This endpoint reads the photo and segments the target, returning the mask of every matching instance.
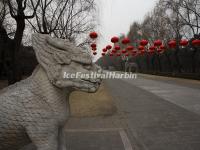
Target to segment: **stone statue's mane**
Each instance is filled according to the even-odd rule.
[[[67,40],[60,39],[54,38],[48,35],[36,34],[34,34],[32,38],[33,48],[36,54],[36,57],[40,65],[43,67],[47,74],[50,81],[54,84],[55,84],[55,80],[59,78],[59,74],[61,71],[62,65],[69,65],[72,61],[77,63],[86,64],[91,64],[92,60],[90,54],[80,48],[75,46]]]

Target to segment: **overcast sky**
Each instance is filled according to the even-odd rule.
[[[99,26],[97,31],[101,34],[100,35],[97,45],[98,43],[98,48],[99,56],[103,47],[105,47],[110,42],[110,38],[115,35],[118,36],[121,34],[125,34],[129,31],[130,25],[135,21],[137,21],[141,22],[146,14],[153,9],[153,8],[158,0],[96,0],[98,1],[99,9]]]

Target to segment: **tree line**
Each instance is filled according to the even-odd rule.
[[[147,14],[144,18],[142,22],[133,22],[127,35],[135,47],[139,47],[139,41],[146,38],[149,42],[149,46],[153,45],[154,41],[160,39],[167,48],[164,52],[162,54],[158,53],[150,54],[146,53],[143,55],[129,56],[129,60],[137,63],[139,67],[139,72],[152,73],[156,73],[179,74],[190,74],[200,76],[200,52],[199,47],[194,46],[190,43],[195,39],[200,39],[200,33],[199,35],[200,25],[199,26],[200,18],[200,0],[159,0],[153,10]],[[114,66],[118,70],[123,70],[124,63],[122,59],[117,57],[110,59],[108,55],[106,57],[98,60],[99,64],[106,67],[110,66]],[[178,45],[173,50],[167,47],[168,43],[172,39],[179,43],[181,39],[186,39],[189,41],[189,45],[186,47],[182,47]],[[123,50],[123,45],[120,45],[122,48]],[[122,37],[126,35],[122,35]]]

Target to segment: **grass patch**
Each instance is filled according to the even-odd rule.
[[[108,92],[103,82],[99,89],[96,93],[88,93],[77,91],[73,92],[70,96],[70,101],[71,115],[74,117],[90,117],[101,116],[105,116],[114,114],[117,110],[111,95]]]

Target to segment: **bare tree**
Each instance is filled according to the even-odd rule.
[[[131,41],[132,42],[136,44],[135,42],[141,38],[141,31],[142,33],[141,28],[141,24],[137,22],[132,22],[134,23],[130,26],[130,30],[129,31],[128,36]],[[138,45],[133,45],[136,46]]]
[[[25,20],[28,19],[32,19],[36,15],[36,11],[39,5],[40,0],[35,1],[33,0],[8,0],[6,1],[9,8],[10,15],[16,22],[16,30],[13,41],[14,41],[14,49],[12,52],[12,61],[10,70],[12,71],[10,73],[9,84],[12,84],[20,80],[21,78],[20,68],[19,53],[23,36],[24,31],[25,27]],[[27,4],[30,3],[33,11],[30,14],[30,11],[27,12]]]
[[[179,17],[179,19],[182,23],[182,25],[190,29],[190,31],[192,34],[193,37],[195,34],[199,34],[199,30],[200,26],[199,27],[200,15],[200,1],[198,0],[162,0],[166,7]],[[189,31],[187,30],[186,37],[188,35],[190,35]]]
[[[178,13],[180,17],[181,17],[184,22],[186,26],[190,27],[190,28],[192,31],[193,35],[198,34],[199,34],[199,30],[200,28],[199,24],[200,18],[200,1],[198,0],[180,0],[178,4],[180,5],[181,9]]]
[[[0,26],[2,26],[5,19],[6,13],[6,4],[5,0],[1,0],[0,3]]]
[[[68,39],[75,42],[78,36],[80,41],[80,36],[82,36],[86,33],[91,30],[95,27],[94,21],[95,9],[95,5],[94,0],[41,0],[40,4],[35,17],[33,20],[28,21],[35,32],[37,32],[45,34],[51,34],[51,35],[59,38]],[[84,43],[77,43],[83,46],[85,42],[86,44],[89,41],[82,38]]]
[[[200,26],[199,27],[200,17],[200,0],[164,0],[165,6],[175,14],[176,18],[175,17],[174,21],[172,19],[170,20],[174,22],[172,23],[170,23],[171,25],[174,24],[173,29],[176,29],[177,38],[176,39],[178,40],[182,38],[183,36],[187,38],[193,39],[200,38],[199,32]],[[192,56],[192,69],[193,73],[195,73],[196,63],[195,57],[197,52],[198,51],[196,47],[193,47]],[[179,46],[177,46],[176,51],[176,53],[179,49]],[[177,57],[176,54],[175,56]]]
[[[190,45],[184,48],[184,49],[178,44],[182,38],[186,38],[191,41],[194,39],[200,39],[199,27],[200,17],[200,0],[159,0],[153,10],[146,15],[142,23],[134,22],[129,31],[128,36],[134,44],[137,39],[148,39],[151,45],[156,39],[161,39],[165,45],[168,45],[169,40],[174,39],[177,43],[175,49],[170,49],[166,51],[162,54],[155,53],[150,56],[152,61],[153,71],[155,67],[161,71],[165,69],[163,66],[167,66],[162,62],[168,62],[167,67],[170,69],[167,71],[182,73],[184,70],[183,64],[184,65],[183,59],[185,59],[183,55],[189,54],[191,58],[190,62],[192,66],[193,73],[197,73],[196,69],[199,62],[197,53],[200,53],[197,47]],[[145,55],[136,57],[135,61],[143,59],[149,55],[147,54]],[[147,66],[150,59],[147,59]],[[143,60],[140,62],[144,62]]]

